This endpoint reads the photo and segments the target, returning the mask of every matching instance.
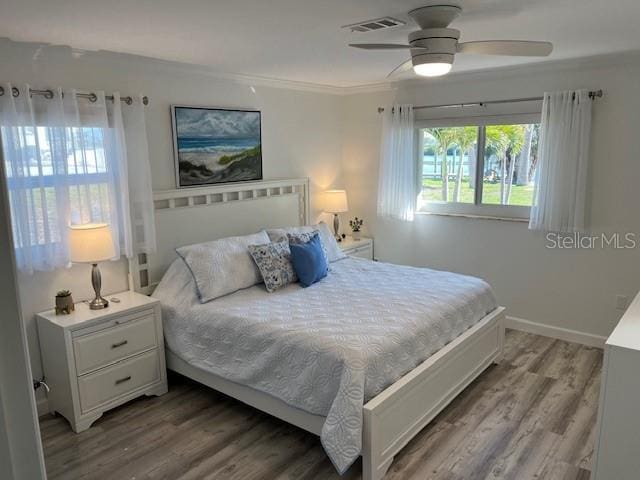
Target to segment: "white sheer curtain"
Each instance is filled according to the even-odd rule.
[[[127,153],[130,211],[129,216],[132,226],[133,253],[154,253],[156,248],[156,238],[153,197],[146,127],[143,99],[140,95],[133,99],[133,105],[126,105],[121,108],[123,115],[123,128]]]
[[[563,233],[583,232],[586,225],[586,190],[588,167],[592,101],[587,90],[548,93],[544,95],[539,144],[537,175],[535,183],[534,202],[531,212],[529,229]]]
[[[386,108],[383,114],[383,130],[382,135],[377,212],[378,216],[395,218],[405,221],[413,221],[417,202],[416,178],[418,176],[414,136],[414,118],[412,105],[396,105],[391,108]]]
[[[7,178],[12,222],[18,268],[27,272],[50,270],[69,265],[68,226],[72,224],[95,223],[109,223],[115,240],[116,257],[152,250],[155,244],[153,214],[148,161],[141,99],[136,99],[124,115],[118,93],[114,94],[114,101],[106,100],[104,92],[96,92],[95,102],[77,98],[75,89],[55,89],[51,99],[39,95],[29,96],[29,85],[18,85],[19,96],[11,95],[13,85],[3,84],[4,95],[0,96],[0,124],[2,135],[4,172]]]

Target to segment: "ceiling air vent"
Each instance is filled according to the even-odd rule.
[[[405,22],[389,17],[384,17],[382,18],[376,19],[357,23],[343,26],[342,28],[347,28],[354,32],[367,32],[379,30],[392,28],[405,25]]]

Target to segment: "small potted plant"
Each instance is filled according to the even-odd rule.
[[[56,315],[69,314],[75,310],[73,299],[70,290],[62,290],[57,292],[55,299],[55,311]]]
[[[352,236],[354,240],[360,240],[361,236],[361,228],[363,224],[363,220],[358,218],[359,217],[356,217],[348,222],[351,228],[352,232]]]

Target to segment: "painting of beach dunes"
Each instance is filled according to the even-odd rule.
[[[178,187],[189,187],[234,182],[262,180],[261,127],[261,115],[259,111],[249,111],[193,107],[173,106],[174,147],[176,156],[176,174]]]

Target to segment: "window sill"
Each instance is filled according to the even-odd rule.
[[[530,217],[530,207],[510,205],[477,204],[448,202],[450,203],[438,202],[427,202],[419,206],[419,213],[462,217],[499,220],[521,222],[528,222]]]
[[[520,223],[529,223],[529,218],[509,217],[492,215],[488,215],[465,213],[438,212],[422,211],[418,211],[415,215],[431,215],[436,216],[455,217],[473,219],[479,219],[501,221],[513,222]]]

